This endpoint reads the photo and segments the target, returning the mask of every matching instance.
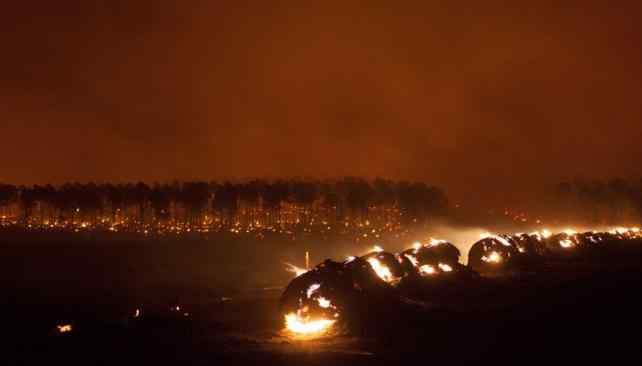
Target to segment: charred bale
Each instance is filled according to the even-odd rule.
[[[327,260],[314,268],[291,281],[282,295],[280,301],[280,310],[282,314],[295,313],[301,313],[312,318],[322,318],[338,320],[348,331],[358,329],[368,319],[372,318],[371,313],[385,308],[384,303],[393,303],[396,296],[394,290],[379,278],[366,261],[360,258],[356,258],[348,262],[341,263]]]
[[[489,237],[476,242],[471,248],[469,252],[468,265],[474,271],[483,273],[503,271],[513,269],[515,264],[515,259],[519,254],[518,249],[504,238],[503,242],[499,239],[493,237]]]
[[[438,265],[439,263],[453,265],[457,264],[459,262],[460,252],[452,243],[446,242],[438,242],[440,243],[420,247],[417,253],[417,258],[419,263],[426,264]]]
[[[540,268],[544,263],[547,253],[547,249],[545,245],[538,236],[525,234],[520,234],[511,236],[508,239],[511,245],[515,246],[517,248],[517,252],[513,260],[513,266],[521,270],[534,270]]]

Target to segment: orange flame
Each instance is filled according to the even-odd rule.
[[[328,331],[336,321],[322,318],[320,319],[312,320],[308,318],[304,318],[294,313],[285,314],[285,321],[286,329],[297,335],[308,336],[322,335]]]
[[[307,272],[308,272],[308,270],[303,268],[298,267],[292,264],[286,262],[284,263],[286,266],[286,271],[290,272],[295,274],[295,277],[298,277],[303,274]]]

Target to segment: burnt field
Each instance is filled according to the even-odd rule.
[[[334,336],[306,341],[294,339],[283,331],[284,323],[279,308],[280,297],[293,275],[283,270],[283,261],[300,263],[305,244],[276,237],[257,241],[230,236],[166,238],[146,238],[97,234],[46,234],[3,231],[1,235],[0,278],[3,348],[0,357],[1,364],[213,364],[223,362],[234,364],[388,364],[413,359],[423,363],[488,363],[605,361],[609,363],[640,358],[640,330],[642,246],[638,240],[602,253],[577,257],[562,257],[539,265],[536,270],[485,274],[458,283],[440,282],[405,296],[384,298],[361,310],[358,326]],[[329,257],[340,258],[363,249],[337,240],[329,244],[313,243],[313,265]],[[57,327],[67,325],[71,328],[67,333]]]

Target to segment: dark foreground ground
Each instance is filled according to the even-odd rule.
[[[549,364],[595,362],[639,362],[642,348],[641,327],[642,252],[639,245],[624,250],[617,256],[600,260],[555,263],[536,273],[490,277],[460,286],[441,288],[415,298],[391,303],[389,307],[366,310],[368,324],[354,334],[309,341],[295,341],[282,332],[283,323],[277,311],[278,299],[289,275],[263,276],[272,268],[282,268],[276,257],[284,256],[269,245],[257,255],[251,255],[237,242],[225,243],[234,246],[225,251],[214,250],[211,243],[196,241],[154,244],[125,241],[107,244],[92,238],[81,241],[63,236],[54,240],[2,234],[0,268],[2,292],[0,365],[30,365],[53,364],[78,365],[261,364],[265,365],[288,364],[398,364],[404,362],[458,364],[462,363],[503,364],[530,363]],[[60,335],[55,329],[58,324],[72,324],[72,332]]]

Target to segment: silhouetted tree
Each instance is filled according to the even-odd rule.
[[[170,215],[170,205],[171,197],[169,193],[169,187],[165,185],[161,185],[156,183],[151,190],[149,199],[152,210],[153,210],[154,216],[157,220],[164,221],[168,220]]]
[[[15,186],[6,184],[0,184],[0,215],[6,215],[8,210],[9,205],[16,200],[18,194],[18,190]]]
[[[369,205],[373,202],[374,196],[374,192],[371,186],[365,179],[351,177],[344,179],[344,183],[347,189],[346,193],[346,202],[349,209],[355,214],[363,217],[367,217]]]
[[[181,192],[181,199],[188,213],[188,221],[192,224],[200,220],[204,211],[208,207],[210,196],[210,187],[208,183],[204,182],[188,182],[183,184]]]
[[[224,224],[230,226],[234,224],[234,219],[238,209],[238,205],[239,191],[238,187],[228,182],[226,182],[217,190],[212,203],[213,208],[222,218]]]
[[[192,182],[148,185],[142,182],[122,184],[68,183],[58,187],[50,186],[15,187],[7,185],[0,185],[0,208],[6,210],[12,201],[18,203],[22,220],[39,221],[55,218],[62,223],[79,223],[89,220],[96,223],[99,217],[105,224],[122,220],[132,225],[148,223],[150,217],[153,222],[173,220],[178,223],[199,224],[210,209],[221,221],[223,226],[233,225],[237,222],[253,226],[258,223],[270,226],[280,224],[282,228],[299,223],[304,226],[323,225],[345,219],[382,219],[388,221],[386,215],[398,215],[399,209],[407,219],[423,219],[446,214],[448,205],[445,193],[438,188],[423,183],[395,182],[379,178],[371,182],[362,178],[348,177],[338,180],[327,180],[299,179],[268,181],[257,179],[241,183]],[[617,197],[636,197],[630,189],[613,188],[608,191],[619,192]],[[587,197],[597,196],[596,192],[590,191]]]
[[[144,223],[145,221],[145,217],[146,209],[148,205],[149,201],[149,197],[151,192],[149,186],[142,182],[136,184],[132,193],[133,199],[136,204],[138,208],[139,218],[139,222]]]
[[[269,210],[270,224],[281,223],[281,203],[286,200],[289,190],[288,184],[282,180],[278,180],[270,184],[265,185],[262,191],[262,196],[265,209]]]

